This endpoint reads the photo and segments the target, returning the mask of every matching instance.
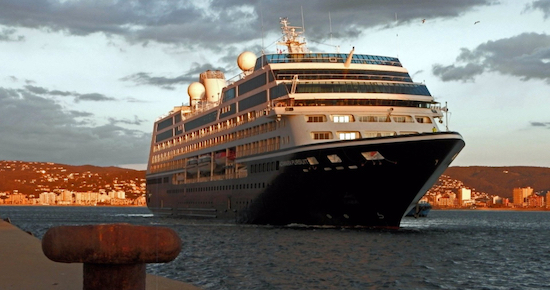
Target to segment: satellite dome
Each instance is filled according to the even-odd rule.
[[[204,85],[199,82],[194,82],[190,84],[188,88],[188,94],[192,100],[200,100],[204,97],[205,93],[205,89]]]
[[[244,71],[247,71],[251,69],[255,66],[256,58],[255,54],[249,51],[245,51],[239,55],[237,62],[240,69]]]

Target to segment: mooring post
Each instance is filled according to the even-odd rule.
[[[83,290],[111,289],[128,290],[145,290],[145,282],[146,276],[145,269],[146,263],[164,263],[174,260],[181,250],[181,240],[173,230],[165,227],[141,226],[126,224],[103,224],[99,225],[71,226],[54,227],[48,230],[42,240],[42,248],[45,255],[52,261],[67,263],[83,263]]]

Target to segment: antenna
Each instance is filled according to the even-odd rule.
[[[264,30],[263,17],[263,13],[264,12],[260,11],[261,21],[261,26],[262,40],[261,44],[262,50],[262,56],[264,53]]]
[[[396,34],[396,55],[398,59],[399,56],[399,52],[398,31]],[[398,24],[397,14],[395,11],[395,24],[397,28]]]
[[[302,32],[305,36],[305,28],[304,19],[303,8],[301,5],[301,9],[302,23]]]
[[[332,40],[332,32],[331,17],[330,10],[329,12],[329,31],[330,39],[330,43],[331,47],[333,45]]]

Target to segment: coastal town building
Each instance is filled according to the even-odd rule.
[[[457,196],[458,205],[460,206],[464,206],[471,205],[473,202],[471,198],[471,189],[464,188],[460,188],[458,191]]]
[[[527,197],[533,194],[533,188],[529,187],[524,187],[526,188],[514,188],[513,191],[513,202],[514,206],[519,207],[523,207],[527,206]]]
[[[528,196],[526,200],[527,202],[527,207],[544,207],[544,197],[540,195],[536,194],[531,194],[533,195]]]

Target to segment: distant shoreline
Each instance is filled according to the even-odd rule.
[[[0,204],[0,207],[5,206],[33,206],[40,207],[148,207],[145,205],[95,205],[53,205],[33,204]]]
[[[443,210],[441,211],[450,210],[459,210],[486,211],[550,211],[550,208],[488,208],[484,207],[476,208],[445,208],[433,207],[432,210]]]

